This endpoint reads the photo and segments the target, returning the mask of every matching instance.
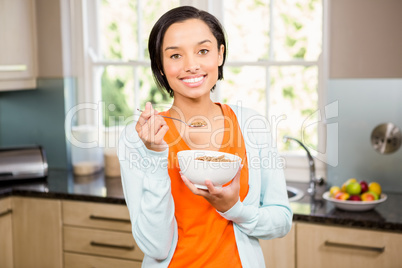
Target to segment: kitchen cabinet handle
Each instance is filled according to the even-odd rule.
[[[0,72],[5,71],[3,72],[12,71],[26,71],[27,69],[27,65],[0,65]]]
[[[385,246],[383,247],[376,247],[360,245],[349,244],[326,241],[325,242],[325,246],[333,247],[337,247],[353,249],[358,249],[362,250],[373,251],[381,253],[385,251]]]
[[[90,215],[90,217],[89,218],[93,220],[100,220],[113,221],[118,222],[131,223],[130,219],[124,219],[118,218],[106,217],[102,216]]]
[[[91,246],[102,247],[112,248],[117,249],[130,250],[130,251],[135,249],[135,246],[133,245],[129,246],[123,245],[119,245],[109,244],[93,241],[91,241],[90,244]]]
[[[12,209],[8,209],[2,212],[0,212],[0,217],[5,216],[12,213]]]

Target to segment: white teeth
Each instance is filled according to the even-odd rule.
[[[188,83],[196,83],[200,81],[205,77],[201,76],[199,77],[187,79],[183,79],[183,82]]]

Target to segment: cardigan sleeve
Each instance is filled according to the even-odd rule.
[[[147,149],[139,137],[135,129],[134,125],[128,125],[119,138],[118,155],[120,163],[122,184],[124,195],[129,212],[132,226],[132,234],[138,245],[145,255],[156,260],[163,260],[174,250],[177,239],[177,224],[174,215],[174,202],[171,193],[170,180],[167,168],[167,163],[168,149],[162,152],[157,152]]]

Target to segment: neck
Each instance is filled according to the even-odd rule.
[[[201,116],[210,117],[216,114],[218,106],[213,102],[210,98],[202,100],[199,99],[195,100],[189,99],[179,100],[175,99],[172,106],[169,111],[172,116],[177,117],[183,117],[186,119],[196,116]]]

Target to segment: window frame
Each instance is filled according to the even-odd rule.
[[[100,80],[104,68],[111,65],[132,67],[135,82],[134,94],[138,95],[139,89],[139,81],[136,67],[150,67],[150,62],[144,59],[143,48],[139,47],[139,56],[137,60],[125,61],[99,60],[97,57],[99,50],[97,23],[98,19],[97,12],[99,4],[98,0],[72,0],[70,4],[70,32],[72,39],[72,61],[77,79],[77,103],[87,103],[98,104],[98,109],[102,109],[101,87]],[[328,64],[328,32],[329,28],[328,21],[328,0],[321,0],[323,6],[322,53],[317,61],[294,60],[290,61],[274,61],[270,60],[256,61],[226,61],[225,67],[256,66],[265,68],[268,77],[268,68],[274,66],[287,66],[291,65],[302,66],[318,66],[318,111],[324,111],[327,98]],[[294,181],[308,181],[308,169],[307,158],[303,155],[298,155],[291,153],[281,153],[286,162],[285,172],[287,180]],[[208,11],[223,21],[223,0],[181,0],[179,5],[191,5]],[[316,161],[317,174],[325,177],[326,167],[325,149],[326,145],[326,127],[325,120],[317,126],[318,136],[318,152],[323,152],[320,157],[321,161]],[[77,115],[77,125],[97,125],[102,124],[101,111],[88,109]],[[219,82],[215,90],[210,97],[215,101],[221,101]],[[139,107],[139,99],[134,98],[134,107]],[[265,92],[269,92],[270,86],[267,82]],[[139,11],[138,22],[141,23],[141,13]],[[269,94],[266,94],[266,103],[269,103]],[[114,128],[105,130],[105,132],[114,132]],[[270,0],[272,6],[274,0]],[[268,116],[268,108],[265,115]]]

